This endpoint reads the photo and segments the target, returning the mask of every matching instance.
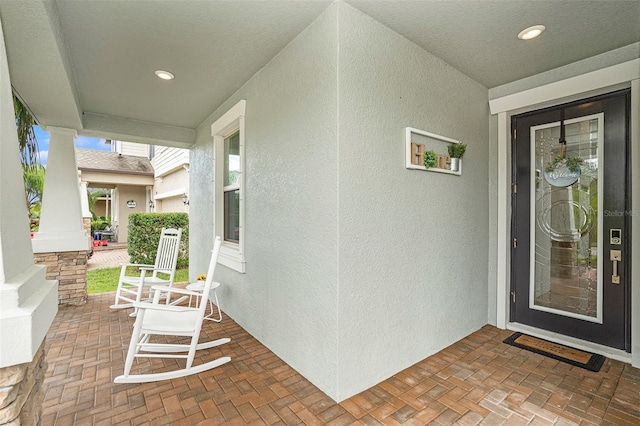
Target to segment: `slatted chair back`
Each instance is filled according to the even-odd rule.
[[[168,228],[162,228],[161,234],[155,261],[153,275],[155,278],[158,272],[168,273],[172,275],[172,279],[175,273],[182,231],[182,229]]]

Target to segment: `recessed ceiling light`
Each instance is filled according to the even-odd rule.
[[[155,73],[158,78],[165,80],[171,80],[175,78],[174,74],[171,73],[171,72],[163,70],[156,70]]]
[[[524,40],[529,40],[534,38],[540,35],[546,28],[544,25],[536,25],[527,28],[523,30],[518,34],[518,38]]]

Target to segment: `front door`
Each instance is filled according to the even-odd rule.
[[[512,161],[513,165],[511,295],[510,320],[614,348],[630,351],[630,241],[629,128],[630,91],[626,90],[512,117]]]

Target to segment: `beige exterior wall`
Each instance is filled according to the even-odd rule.
[[[183,194],[189,194],[189,163],[188,150],[176,148],[155,146],[155,155],[152,161],[156,175],[155,179],[153,196],[155,201],[155,212],[182,212],[187,211],[187,207],[183,204],[182,199]]]
[[[187,211],[187,206],[185,206],[180,195],[175,197],[171,197],[156,201],[156,212],[183,212]]]
[[[84,170],[81,175],[81,181],[88,182],[90,188],[109,188],[115,185],[123,185],[121,184],[129,185],[133,184],[138,185],[153,185],[153,176],[147,175],[122,174],[118,173],[112,173],[96,172]]]
[[[100,199],[96,201],[94,208],[94,212],[98,218],[102,216],[106,217],[110,216],[110,212],[107,212],[106,207],[106,200],[102,199]]]
[[[146,212],[146,188],[143,186],[134,186],[120,185],[118,188],[118,194],[117,201],[119,213],[117,219],[112,220],[113,223],[118,225],[118,231],[117,242],[126,242],[128,235],[128,216],[132,213],[142,213]],[[133,208],[128,207],[127,202],[131,200],[136,202],[136,206]]]
[[[188,193],[189,172],[182,167],[164,176],[155,178],[155,194],[161,196],[165,193],[169,193],[177,191],[182,191],[181,194],[186,192]]]
[[[189,194],[188,184],[189,178],[189,172],[183,167],[180,168],[162,177],[155,178],[154,192],[154,196],[156,208],[155,212],[182,212],[186,211],[182,198],[183,194]]]

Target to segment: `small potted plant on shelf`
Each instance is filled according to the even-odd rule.
[[[461,160],[464,155],[466,151],[467,145],[462,143],[453,143],[448,146],[448,152],[451,159],[451,163],[450,169],[453,171],[460,171],[460,166]]]
[[[428,169],[436,166],[437,164],[437,155],[434,150],[429,150],[424,153],[424,166]]]

